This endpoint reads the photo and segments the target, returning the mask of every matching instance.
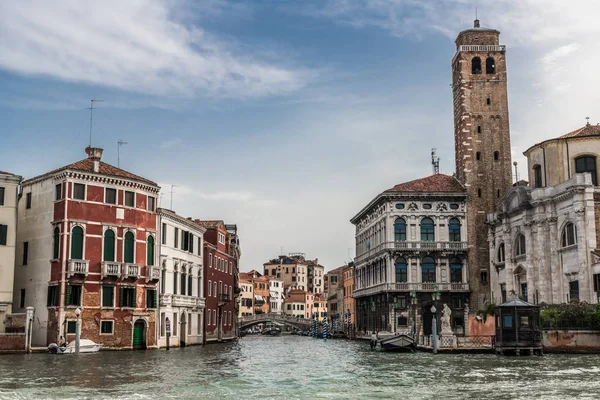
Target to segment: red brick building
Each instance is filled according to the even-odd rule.
[[[212,221],[195,221],[206,229],[204,236],[204,293],[206,300],[204,323],[204,342],[227,340],[236,338],[237,317],[237,300],[238,262],[241,254],[237,234],[237,227],[233,225],[226,225],[222,220]]]
[[[88,158],[25,181],[22,186],[22,196],[19,202],[19,219],[17,251],[18,257],[15,280],[15,291],[21,295],[20,306],[35,306],[34,344],[40,345],[58,341],[62,335],[69,342],[75,339],[76,309],[81,308],[81,337],[113,348],[144,348],[156,345],[156,316],[157,296],[156,287],[160,274],[156,266],[157,232],[156,202],[160,188],[153,182],[102,162],[102,149],[87,147]]]

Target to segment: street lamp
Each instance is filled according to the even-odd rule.
[[[76,332],[75,349],[75,353],[79,353],[80,349],[80,344],[81,324],[80,316],[81,314],[81,310],[78,306],[75,312],[77,318],[76,323]]]
[[[375,316],[375,303],[376,302],[372,301],[372,308],[371,306],[372,314],[372,329],[371,329],[374,333],[375,329],[375,323],[376,325]]]
[[[440,299],[440,295],[437,284],[433,284],[434,293],[432,294],[432,298],[434,302],[434,306],[432,306],[431,311],[433,314],[432,328],[433,342],[433,353],[437,355],[438,339],[438,321],[437,312],[438,302]]]
[[[347,337],[350,338],[350,332],[351,326],[350,328],[351,322],[351,314],[349,308],[346,315],[347,317],[347,329],[346,334],[347,332]]]
[[[398,305],[397,304],[397,297],[394,297],[394,333],[396,333],[397,326],[397,322],[396,311]]]
[[[416,336],[416,310],[417,302],[416,291],[412,290],[414,291],[411,291],[411,304],[413,312],[413,330],[412,328],[413,340]]]
[[[441,295],[439,291],[438,290],[438,286],[437,284],[433,284],[433,288],[434,292],[432,295],[432,299],[433,299],[436,310],[438,307],[438,302],[440,299]],[[434,314],[435,320],[436,318],[436,326],[438,322],[439,322],[437,316],[437,309],[436,312]],[[437,331],[434,332],[437,334]]]

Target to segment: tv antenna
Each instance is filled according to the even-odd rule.
[[[90,126],[89,143],[89,147],[91,147],[92,143],[92,130],[93,112],[94,106],[93,108],[94,102],[102,102],[105,100],[93,99],[91,100],[90,113]]]
[[[436,156],[436,148],[432,148],[431,153],[431,159],[433,170],[433,174],[439,174],[439,166],[440,158]]]
[[[128,143],[120,139],[118,142],[118,168],[120,168],[120,147],[125,144],[129,144]]]
[[[170,200],[170,210],[173,211],[173,196],[174,190],[172,190],[176,187],[180,187],[177,185],[171,185]]]

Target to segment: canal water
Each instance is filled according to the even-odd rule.
[[[247,336],[237,342],[166,350],[108,352],[76,355],[31,354],[27,355],[0,355],[0,399],[276,399],[432,399],[533,399],[600,398],[600,355],[546,355],[542,357],[509,358],[490,355],[433,355],[428,353],[394,354],[371,351],[367,342],[323,340],[294,336],[271,337]]]

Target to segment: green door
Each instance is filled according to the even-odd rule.
[[[133,338],[133,348],[138,348],[136,349],[145,348],[144,333],[144,322],[140,320],[139,320],[135,323],[134,327]]]

